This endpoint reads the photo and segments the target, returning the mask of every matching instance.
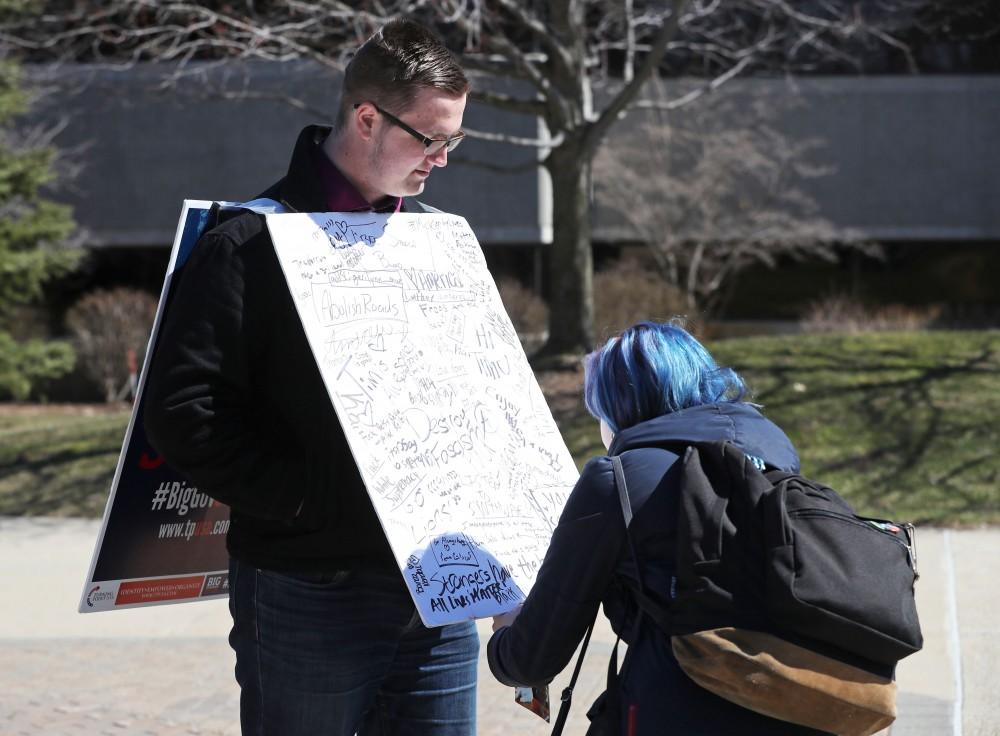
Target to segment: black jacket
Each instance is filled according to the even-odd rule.
[[[258,567],[287,571],[325,571],[345,569],[398,569],[373,508],[312,355],[281,270],[263,216],[244,210],[204,234],[175,280],[167,313],[159,334],[145,390],[145,429],[152,444],[168,461],[202,490],[231,507],[231,524],[226,542],[231,556]],[[317,161],[329,128],[314,125],[301,131],[286,176],[261,195],[279,201],[292,211],[312,212],[326,209]],[[417,212],[429,209],[412,200],[404,200],[404,211]]]
[[[620,679],[623,721],[633,705],[639,734],[797,734],[813,734],[817,732],[761,716],[723,700],[696,685],[682,672],[673,657],[667,637],[646,618],[641,619],[634,641],[636,608],[630,589],[634,589],[635,562],[627,545],[626,532],[610,459],[602,456],[588,462],[568,500],[535,583],[514,625],[496,632],[488,643],[488,661],[493,674],[506,685],[547,683],[566,666],[601,602],[614,630],[629,644]],[[608,452],[621,457],[634,513],[630,531],[642,564],[643,580],[648,593],[669,609],[675,545],[677,454],[656,448],[685,441],[730,440],[747,453],[785,470],[798,470],[797,452],[782,431],[747,403],[722,403],[691,408],[642,423],[617,434]]]

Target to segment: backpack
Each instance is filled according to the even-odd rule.
[[[691,443],[683,452],[678,499],[676,566],[669,611],[645,595],[640,578],[636,596],[640,609],[670,636],[672,651],[680,667],[694,682],[724,699],[770,717],[837,734],[867,736],[887,727],[896,717],[894,670],[897,661],[921,649],[922,639],[915,603],[916,562],[913,525],[856,516],[853,508],[832,489],[799,475],[760,467],[730,442]],[[631,517],[627,492],[620,495],[626,520]]]

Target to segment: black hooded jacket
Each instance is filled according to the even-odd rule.
[[[204,234],[175,280],[170,305],[160,331],[145,389],[145,429],[153,446],[197,487],[232,508],[227,544],[231,556],[258,567],[280,571],[321,572],[345,569],[398,570],[312,355],[281,270],[263,216],[246,209]],[[314,212],[326,210],[318,163],[329,127],[309,126],[298,137],[287,175],[259,196],[279,201],[291,211]],[[404,199],[404,212],[431,211],[414,200]]]
[[[513,625],[495,632],[488,645],[488,661],[494,676],[506,685],[547,683],[568,664],[601,602],[614,630],[630,645],[621,672],[622,734],[630,707],[637,734],[740,734],[816,734],[813,730],[764,717],[722,699],[697,686],[680,669],[672,655],[668,638],[644,617],[633,640],[636,606],[629,589],[635,578],[635,561],[628,547],[624,521],[609,457],[596,457],[587,464],[567,502],[534,585]],[[747,403],[721,403],[694,407],[649,420],[618,433],[608,451],[621,458],[634,514],[630,532],[642,565],[643,582],[648,594],[668,609],[675,562],[676,489],[679,470],[678,455],[662,448],[684,442],[729,440],[745,452],[779,468],[797,472],[799,463],[795,449],[781,430]]]

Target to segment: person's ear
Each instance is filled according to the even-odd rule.
[[[353,114],[352,120],[354,128],[360,139],[367,142],[373,140],[374,136],[374,129],[376,125],[378,114],[377,110],[373,104],[369,102],[363,102],[352,110]]]
[[[600,432],[602,441],[606,449],[609,449],[612,442],[615,436],[608,424],[602,419],[600,422]]]

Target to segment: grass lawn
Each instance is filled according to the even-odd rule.
[[[752,400],[763,405],[765,414],[785,429],[799,450],[804,473],[840,491],[863,514],[938,525],[1000,524],[1000,331],[972,332],[876,333],[860,335],[811,335],[723,340],[709,346],[720,363],[737,369],[753,390]],[[589,456],[603,452],[594,420],[570,396],[581,377],[562,378],[559,387],[561,402],[552,404],[569,447],[581,465]]]
[[[878,333],[854,336],[814,336],[725,342],[716,346],[717,357],[745,373],[766,413],[786,430],[800,451],[804,471],[841,492],[864,514],[935,524],[1000,523],[1000,331],[981,332]]]
[[[130,407],[115,406],[37,405],[0,404],[0,515],[21,515],[75,517],[100,517],[103,513],[130,414]]]
[[[804,472],[834,487],[854,503],[860,513],[928,524],[953,525],[1000,523],[1000,331],[977,332],[879,333],[851,336],[821,335],[725,340],[709,346],[720,362],[738,369],[753,389],[753,400],[763,405],[765,413],[784,428],[800,450]],[[28,406],[0,404],[0,515],[101,516],[129,416],[127,407]],[[581,406],[579,371],[541,373],[538,378],[578,465],[603,452],[595,422]]]

